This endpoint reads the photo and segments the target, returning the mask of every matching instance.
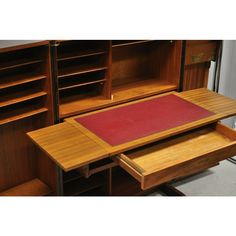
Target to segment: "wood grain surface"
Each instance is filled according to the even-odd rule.
[[[216,114],[212,116],[158,133],[142,138],[120,145],[112,147],[94,134],[79,124],[74,119],[75,117],[67,119],[64,123],[39,130],[28,133],[32,140],[45,151],[46,151],[55,162],[66,171],[91,163],[99,159],[117,154],[160,140],[200,127],[213,123],[223,118],[236,114],[236,102],[234,100],[204,89],[199,89],[175,94],[204,108],[214,112]],[[142,100],[152,99],[150,97]],[[103,110],[114,109],[112,108],[108,108]],[[120,106],[124,106],[127,104],[119,105]]]

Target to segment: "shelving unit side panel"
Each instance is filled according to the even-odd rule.
[[[1,145],[0,150],[0,191],[2,191],[15,186],[23,183],[35,177],[35,168],[36,170],[35,161],[35,148],[30,141],[26,135],[26,133],[37,128],[34,124],[35,119],[31,118],[19,120],[19,121],[0,126],[0,141]]]
[[[167,44],[164,44],[160,49],[160,77],[165,79],[169,82],[177,86],[178,89],[179,85],[181,68],[181,59],[182,45],[182,41],[180,40],[175,40],[177,41],[172,41]]]
[[[52,70],[52,61],[50,47],[51,46],[47,45],[42,48],[43,57],[44,57],[43,67],[44,69],[44,73],[46,77],[43,89],[47,94],[47,98],[44,105],[48,110],[47,114],[45,114],[44,119],[35,121],[37,127],[38,126],[44,127],[55,124],[54,123],[56,114],[55,113],[55,103],[54,99],[55,99],[53,91]],[[36,154],[35,152],[36,170],[36,176],[44,182],[49,186],[51,190],[53,195],[56,194],[56,190],[57,182],[56,166],[48,157],[48,156],[43,153],[39,150],[37,149]]]
[[[45,82],[44,85],[44,90],[47,94],[47,98],[45,104],[45,106],[48,110],[48,120],[45,125],[45,126],[54,124],[54,115],[55,117],[54,110],[54,98],[52,88],[52,72],[51,70],[52,66],[51,61],[51,57],[49,45],[46,45],[43,49],[42,47],[43,53],[43,55],[45,59],[44,62],[44,73],[46,76]]]

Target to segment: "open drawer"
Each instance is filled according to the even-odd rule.
[[[114,157],[114,160],[124,169],[141,183],[141,188],[144,190],[170,181],[175,179],[193,174],[210,167],[225,159],[236,155],[236,132],[228,127],[218,123],[191,131],[177,136],[144,146],[124,153]]]

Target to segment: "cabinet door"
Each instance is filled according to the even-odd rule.
[[[193,89],[207,87],[208,79],[210,64],[211,61],[215,61],[217,57],[218,53],[218,47],[220,42],[218,41],[206,40],[187,40],[186,43],[186,50],[185,57],[184,70],[183,89],[184,91]]]

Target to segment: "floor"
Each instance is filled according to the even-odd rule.
[[[236,165],[226,160],[217,166],[203,172],[187,178],[183,180],[172,183],[172,185],[182,192],[187,196],[236,196]],[[162,196],[157,192],[154,193],[149,196]]]

